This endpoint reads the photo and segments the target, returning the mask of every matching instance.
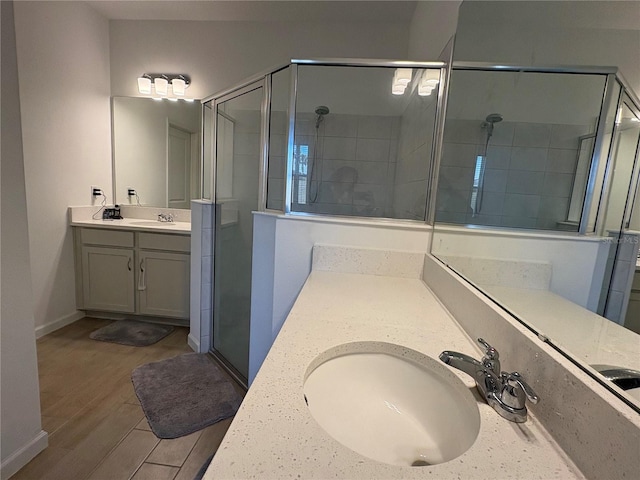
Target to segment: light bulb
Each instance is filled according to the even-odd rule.
[[[174,95],[179,96],[183,96],[185,95],[186,83],[184,79],[182,78],[174,78],[171,82],[173,93]]]
[[[144,94],[150,94],[151,92],[151,79],[148,77],[142,76],[137,79],[139,93]]]
[[[154,82],[156,94],[161,95],[167,95],[168,91],[168,81],[167,79],[162,77],[157,77],[159,78],[155,78]]]

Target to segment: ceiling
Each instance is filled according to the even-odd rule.
[[[417,2],[400,0],[390,1],[349,1],[309,0],[303,1],[237,0],[215,1],[163,0],[128,0],[110,1],[94,0],[85,2],[106,18],[116,20],[173,20],[226,21],[277,21],[312,22],[327,21],[334,22],[410,22]]]

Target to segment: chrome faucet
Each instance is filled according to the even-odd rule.
[[[159,214],[158,215],[158,221],[161,222],[173,222],[174,220],[174,218],[172,214],[168,213],[161,213]]]
[[[527,416],[526,399],[534,404],[538,403],[539,398],[518,372],[509,373],[500,371],[499,352],[480,337],[477,341],[484,347],[485,353],[481,361],[457,352],[443,351],[439,357],[441,361],[470,375],[476,382],[477,387],[485,400],[500,415],[510,421],[521,423],[526,422]]]

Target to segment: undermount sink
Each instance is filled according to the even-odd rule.
[[[151,220],[142,220],[138,221],[130,221],[131,225],[140,226],[163,226],[161,227],[170,226],[175,226],[175,223],[169,222],[163,222]]]
[[[338,346],[318,356],[308,368],[304,385],[304,398],[313,417],[324,430],[341,444],[366,457],[383,463],[406,466],[426,466],[445,462],[454,459],[469,449],[477,438],[480,426],[480,417],[477,403],[470,391],[458,377],[437,361],[416,351],[392,344],[379,342],[358,342]]]

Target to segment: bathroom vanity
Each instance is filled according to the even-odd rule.
[[[433,258],[417,254],[316,246],[314,250],[313,270],[263,364],[204,478],[443,478],[485,479],[490,478],[603,478],[601,472],[617,479],[639,463],[632,440],[640,424],[635,412],[627,411],[615,400],[609,400],[609,413],[593,414],[603,404],[599,385],[588,380],[580,371],[555,352],[549,350],[522,326],[503,315],[500,328],[486,317],[501,315],[496,308],[441,268]],[[477,436],[469,448],[454,458],[435,465],[420,462],[418,445],[393,445],[392,435],[374,435],[375,418],[371,418],[371,426],[358,431],[355,447],[326,432],[311,410],[306,383],[312,373],[324,363],[375,345],[378,350],[393,355],[437,358],[443,350],[458,350],[478,359],[483,355],[474,342],[477,332],[458,321],[458,313],[451,311],[451,295],[459,306],[468,310],[464,320],[485,331],[483,336],[501,350],[503,370],[518,370],[540,397],[539,404],[531,407],[527,423],[517,424],[504,419],[478,396],[473,379],[457,370],[445,367],[470,390],[461,394],[474,397],[472,409],[477,407],[480,419]],[[387,442],[391,457],[407,457],[405,464],[355,453],[364,443]],[[417,407],[388,400],[399,416],[410,414],[412,408],[431,409],[426,416],[447,418],[447,407],[434,408],[432,403],[415,398]],[[369,398],[362,398],[359,415],[366,416]],[[446,295],[432,288],[430,281],[451,293]],[[617,464],[611,466],[610,451],[617,451]],[[380,395],[381,402],[394,396]],[[417,377],[415,395],[420,394]]]
[[[94,220],[72,212],[71,224],[74,228],[74,246],[76,265],[76,298],[79,310],[161,317],[181,324],[189,319],[190,277],[190,222],[162,222],[148,218],[127,218],[119,220]]]

